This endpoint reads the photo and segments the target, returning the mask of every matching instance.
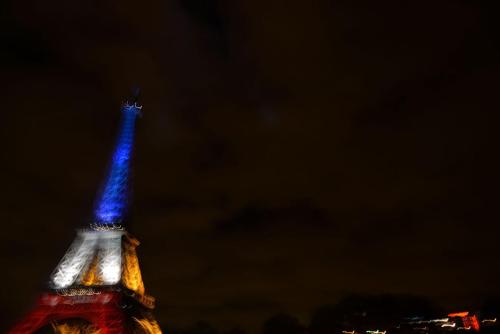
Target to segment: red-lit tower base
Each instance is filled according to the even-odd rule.
[[[123,296],[118,292],[107,292],[91,295],[70,295],[66,296],[48,293],[46,293],[39,297],[35,309],[22,321],[15,326],[10,332],[10,334],[32,334],[44,326],[53,322],[66,319],[73,319],[77,318],[85,320],[92,324],[103,334],[120,334],[125,332],[125,325],[123,309]]]

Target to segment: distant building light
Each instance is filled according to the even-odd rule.
[[[444,323],[440,326],[444,328],[445,327],[450,327],[454,328],[456,325],[456,323]]]
[[[469,312],[465,311],[466,312],[462,312],[452,313],[448,314],[448,317],[465,317],[469,315]]]
[[[498,318],[493,318],[495,319],[483,319],[481,322],[484,324],[489,324],[496,323],[497,319]]]

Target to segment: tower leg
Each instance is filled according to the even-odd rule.
[[[32,312],[7,333],[10,334],[33,334],[44,326],[49,325],[53,322],[58,323],[71,319],[80,319],[89,323],[99,331],[99,334],[125,334],[125,315],[120,305],[121,296],[116,293],[104,293],[93,296],[62,296],[50,294],[43,295],[39,300],[38,304],[33,312]]]
[[[23,319],[14,327],[7,334],[29,334],[33,333],[39,329],[44,325],[48,323],[47,318],[47,314],[36,309]]]

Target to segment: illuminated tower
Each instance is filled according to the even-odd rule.
[[[49,331],[60,333],[88,333],[111,334],[140,333],[162,333],[150,312],[154,307],[154,299],[146,294],[135,249],[140,243],[124,229],[123,222],[127,214],[129,194],[129,185],[135,121],[141,109],[135,102],[125,104],[122,109],[122,123],[108,173],[95,205],[93,219],[87,227],[78,231],[76,238],[50,277],[48,288],[38,299],[35,309],[11,330],[10,334],[28,334]]]

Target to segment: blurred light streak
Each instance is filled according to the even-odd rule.
[[[132,153],[133,145],[135,121],[137,116],[142,108],[136,104],[127,104],[123,105],[123,117],[121,127],[108,175],[94,211],[95,225],[114,225],[119,224],[126,214],[128,194],[128,186],[130,175],[130,162]]]

